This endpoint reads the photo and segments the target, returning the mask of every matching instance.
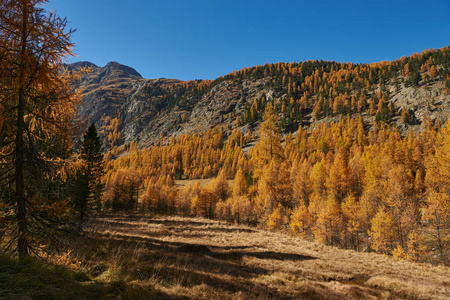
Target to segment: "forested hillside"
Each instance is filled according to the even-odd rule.
[[[327,62],[309,62],[297,64],[278,64],[251,68],[232,73],[207,85],[201,101],[222,85],[269,79],[264,86],[269,92],[251,100],[246,100],[245,92],[241,92],[242,113],[236,114],[239,105],[224,118],[232,117],[235,122],[168,138],[162,133],[154,146],[142,148],[137,141],[111,150],[106,156],[106,171],[103,181],[106,188],[103,201],[107,209],[138,209],[167,213],[184,213],[258,225],[270,229],[289,229],[291,234],[358,251],[374,251],[412,260],[448,263],[450,212],[450,152],[450,127],[445,125],[447,105],[450,101],[449,48],[428,51],[396,61],[367,65],[342,64]],[[180,190],[174,185],[175,180],[214,178],[205,186],[192,182]],[[414,99],[427,89],[431,92],[428,99]],[[409,89],[412,100],[400,98],[401,92]]]
[[[73,29],[67,29],[68,20],[47,9],[47,0],[0,0],[0,299],[300,299],[380,299],[447,299],[449,293],[450,233],[450,47],[431,49],[390,62],[360,64],[319,61],[268,64],[246,68],[212,80],[144,79],[136,70],[112,61],[102,68],[90,62],[66,63],[74,54]]]
[[[84,101],[79,115],[105,127],[111,119],[117,118],[121,135],[119,144],[138,140],[141,146],[155,144],[161,136],[166,143],[171,137],[221,126],[229,134],[234,127],[245,133],[249,130],[258,128],[268,101],[273,103],[275,112],[279,114],[282,133],[295,132],[300,125],[308,126],[319,121],[337,121],[340,115],[362,116],[365,125],[370,127],[383,121],[397,127],[405,134],[410,127],[419,132],[425,115],[435,122],[444,123],[449,113],[450,80],[449,75],[449,47],[437,50],[431,49],[395,61],[366,64],[339,63],[324,61],[311,61],[296,63],[265,64],[236,71],[215,80],[198,80],[185,82],[166,79],[147,80],[136,76],[136,72],[125,73],[126,67],[113,62],[102,68],[94,67],[94,72],[85,76],[78,86]],[[73,68],[92,64],[77,63]]]

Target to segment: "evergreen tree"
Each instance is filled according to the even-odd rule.
[[[413,73],[408,80],[408,83],[414,87],[419,87],[419,82],[420,82],[422,78],[421,79],[421,74],[417,71]]]
[[[78,173],[75,186],[74,205],[78,215],[79,226],[81,227],[90,209],[95,205],[97,210],[101,210],[101,198],[103,187],[101,181],[104,171],[102,148],[102,144],[98,135],[94,123],[92,123],[84,135],[82,145],[80,151],[80,158],[84,164]]]

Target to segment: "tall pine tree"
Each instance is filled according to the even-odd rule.
[[[79,229],[80,229],[90,211],[94,206],[97,210],[101,210],[101,197],[103,190],[103,186],[101,181],[104,171],[102,148],[102,144],[99,137],[94,123],[92,123],[84,135],[82,145],[80,151],[80,159],[82,160],[83,164],[82,168],[78,171],[73,199],[75,208],[78,214]]]

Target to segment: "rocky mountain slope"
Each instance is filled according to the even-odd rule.
[[[337,120],[339,116],[349,114],[355,117],[361,115],[369,128],[381,119],[405,132],[411,128],[415,131],[421,130],[424,117],[444,124],[450,113],[450,96],[445,92],[449,85],[448,65],[440,65],[436,58],[437,74],[431,73],[430,61],[433,54],[420,56],[397,61],[388,66],[340,64],[331,62],[310,62],[295,64],[278,64],[253,67],[229,74],[214,81],[200,80],[186,82],[173,79],[145,79],[134,69],[112,61],[102,68],[88,62],[80,62],[70,65],[68,69],[76,69],[82,66],[89,66],[93,71],[85,76],[75,86],[81,93],[83,101],[78,113],[81,117],[102,127],[104,116],[118,117],[124,144],[137,140],[141,146],[147,146],[155,143],[159,140],[193,131],[198,132],[221,125],[224,131],[228,131],[236,127],[245,133],[249,129],[257,128],[263,112],[260,106],[269,101],[273,102],[281,119],[284,132],[295,132],[298,126],[309,126],[315,122],[332,121]],[[361,83],[349,76],[348,72],[361,72]],[[361,106],[356,109],[358,97],[363,98]],[[411,75],[413,63],[418,71]],[[338,105],[335,99],[347,98]],[[408,122],[401,119],[406,111]],[[369,76],[365,73],[364,68],[369,69]],[[379,114],[375,117],[376,104]],[[441,52],[450,52],[447,47]],[[324,92],[325,88],[330,89],[330,93]],[[412,80],[414,74],[420,78]],[[336,72],[337,81],[332,79]],[[331,83],[323,82],[331,79]],[[379,100],[383,94],[383,100]]]
[[[79,110],[79,115],[90,122],[102,124],[102,116],[117,117],[120,111],[120,126],[125,143],[137,140],[144,145],[153,144],[162,135],[167,136],[184,134],[191,131],[198,132],[220,125],[228,125],[232,120],[232,115],[239,115],[246,100],[242,98],[240,91],[244,91],[249,99],[259,97],[264,93],[271,96],[273,91],[264,87],[269,79],[257,80],[246,80],[239,85],[226,80],[212,88],[206,93],[200,96],[189,93],[188,88],[201,82],[184,82],[174,79],[144,79],[133,69],[115,62],[110,62],[104,67],[99,67],[89,62],[79,62],[70,65],[69,70],[75,70],[81,67],[90,67],[92,72],[84,76],[75,86],[81,94],[83,100]],[[175,106],[169,102],[178,102]]]
[[[87,118],[92,122],[97,122],[101,118],[103,114],[110,115],[115,114],[122,106],[129,95],[135,92],[139,84],[139,82],[143,80],[140,74],[133,69],[115,62],[110,62],[104,67],[99,67],[92,63],[88,62],[78,62],[69,65],[69,70],[75,70],[82,67],[90,68],[91,72],[82,77],[80,81],[75,83],[75,88],[77,88],[82,95],[83,101],[79,108],[79,113],[83,118]]]

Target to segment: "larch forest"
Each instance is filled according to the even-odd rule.
[[[262,94],[251,98],[242,90],[239,100],[240,111],[214,112],[220,116],[220,124],[175,135],[155,134],[160,136],[152,142],[126,139],[121,131],[127,122],[119,106],[100,117],[96,124],[80,119],[77,110],[84,96],[75,88],[82,78],[92,72],[89,66],[72,69],[62,63],[72,52],[71,31],[66,30],[66,21],[40,7],[42,0],[0,1],[0,244],[2,264],[13,270],[22,266],[32,269],[43,260],[50,264],[62,265],[79,273],[68,276],[77,282],[92,281],[106,273],[106,264],[90,265],[89,271],[83,269],[83,257],[71,240],[93,238],[102,218],[110,218],[111,228],[121,222],[113,219],[126,216],[150,220],[154,218],[175,224],[178,217],[239,227],[241,231],[264,230],[269,235],[279,233],[296,240],[360,252],[392,256],[397,260],[431,265],[446,269],[450,264],[450,124],[433,115],[433,110],[450,104],[450,47],[425,50],[397,60],[368,64],[339,63],[330,61],[267,64],[234,71],[215,80],[176,81],[147,89],[144,95],[152,95],[146,100],[152,111],[150,118],[156,118],[177,109],[176,124],[187,124],[192,107],[216,87],[226,83],[258,82],[275,91],[277,96]],[[152,285],[160,288],[136,288],[136,282],[126,286],[125,280],[79,289],[79,297],[115,297],[124,293],[130,298],[168,297],[173,291],[156,279],[165,269],[161,267],[150,276]],[[434,103],[431,96],[421,112],[401,106],[395,96],[400,90],[421,88],[436,91],[446,102]],[[0,298],[12,299],[21,293],[0,283]],[[214,258],[213,246],[186,251]],[[396,294],[395,288],[384,289],[394,298],[400,296],[421,298],[421,294]],[[182,289],[188,298],[209,298],[212,294],[193,294]],[[226,294],[236,298],[250,297],[255,290],[248,290],[238,294]],[[14,276],[0,267],[0,278]],[[268,292],[257,297],[277,297]],[[173,241],[166,250],[180,246]],[[448,290],[450,282],[446,281],[441,288]],[[231,264],[242,258],[230,257]],[[45,292],[28,296],[40,298]]]

